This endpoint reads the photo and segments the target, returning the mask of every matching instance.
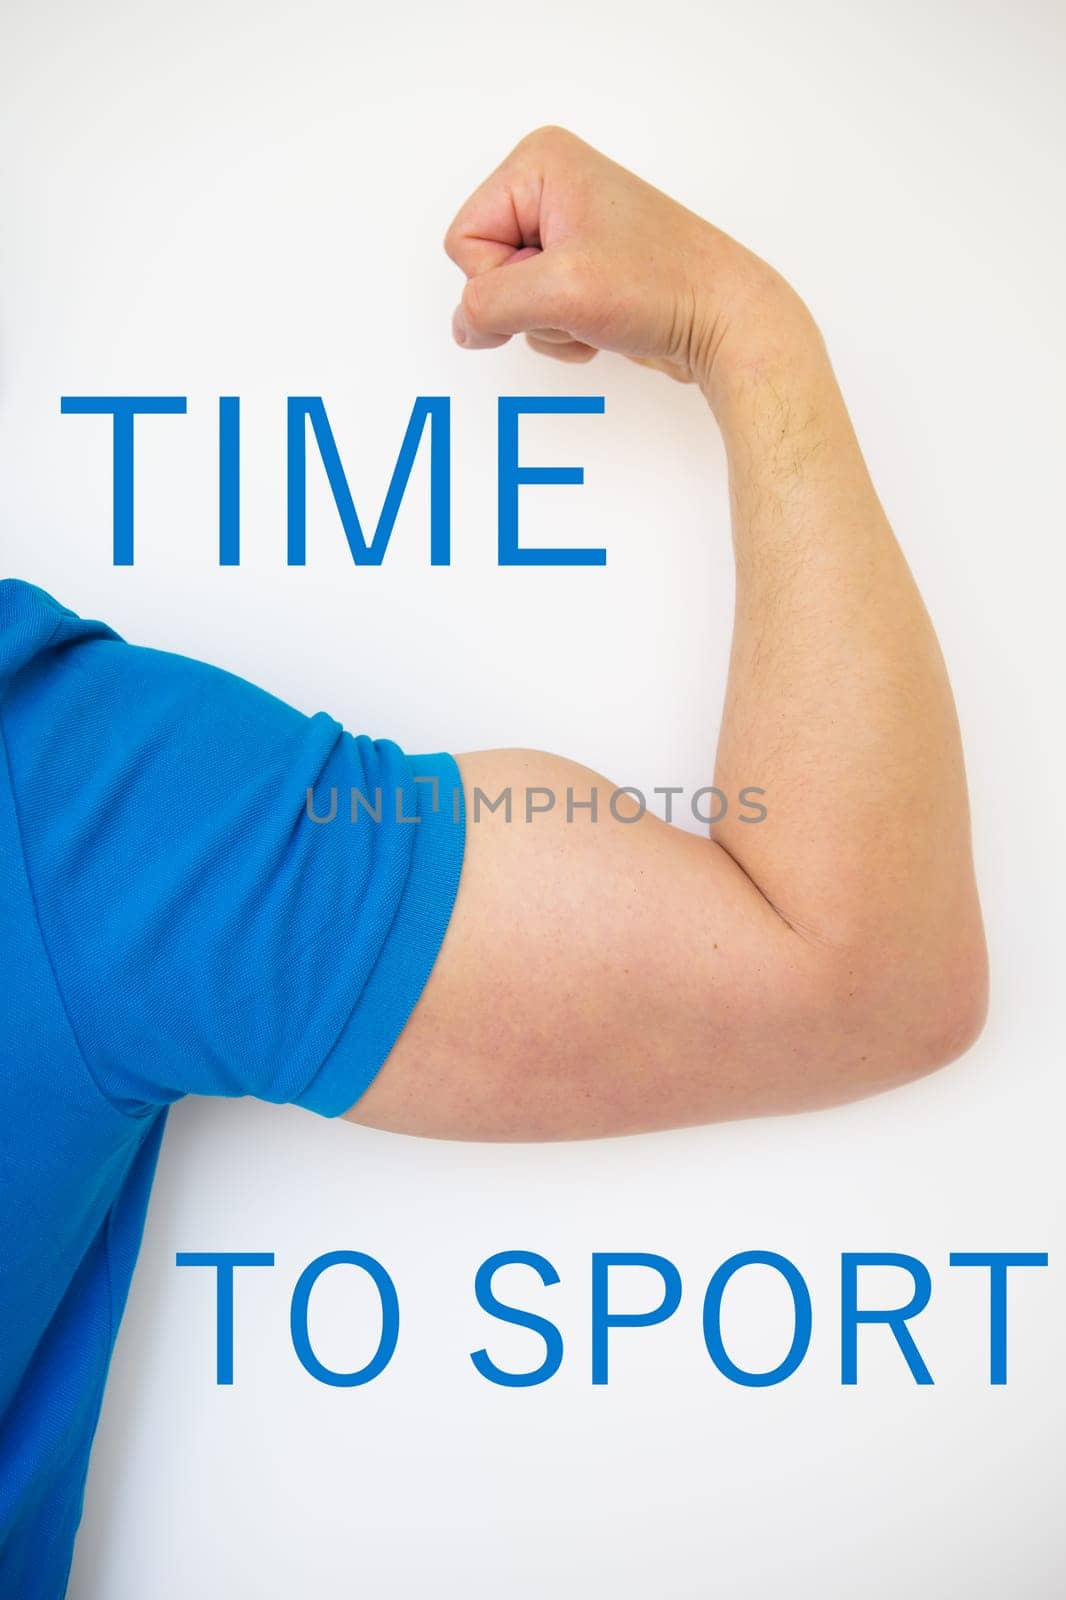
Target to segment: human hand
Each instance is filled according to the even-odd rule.
[[[756,330],[781,313],[794,313],[801,303],[775,271],[727,235],[562,128],[545,127],[526,136],[462,207],[447,232],[444,247],[468,279],[453,321],[454,337],[465,348],[490,349],[523,332],[535,350],[568,362],[587,362],[599,349],[617,352],[707,390],[727,350],[746,343],[738,327]]]

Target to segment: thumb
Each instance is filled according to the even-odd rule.
[[[467,281],[460,305],[453,316],[453,334],[458,343],[468,348],[492,348],[504,344],[512,335],[548,327],[566,329],[564,317],[569,296],[566,290],[567,274],[557,254],[528,247],[514,252],[505,263],[482,272]]]

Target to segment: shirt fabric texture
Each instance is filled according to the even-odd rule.
[[[407,756],[391,741],[353,737],[323,712],[309,717],[233,675],[188,658],[128,644],[102,622],[81,619],[34,585],[0,580],[0,1440],[0,1596],[53,1600],[65,1593],[90,1452],[118,1323],[126,1301],[169,1105],[185,1094],[259,1097],[336,1117],[355,1103],[385,1060],[424,987],[451,915],[463,857],[464,822],[459,772],[448,754]]]

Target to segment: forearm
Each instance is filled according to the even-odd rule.
[[[728,814],[714,834],[787,921],[801,934],[820,942],[950,983],[955,965],[983,976],[983,942],[972,869],[964,769],[954,705],[939,648],[919,593],[873,488],[818,330],[798,298],[770,275],[744,325],[727,327],[701,383],[722,429],[728,456],[736,568],[736,609],[731,661],[715,778],[726,794],[753,783],[766,789],[767,819],[756,826]]]

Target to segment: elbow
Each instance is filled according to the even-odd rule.
[[[854,1093],[859,1095],[915,1080],[950,1064],[968,1051],[983,1032],[988,1010],[989,974],[984,934],[978,915],[972,927],[958,930],[941,942],[925,941],[918,949],[895,953],[882,947],[875,951],[838,953],[830,980],[833,999],[830,1004],[838,1046],[832,1053],[851,1076]]]
[[[939,972],[934,968],[932,979],[925,974],[904,1014],[905,1032],[901,1061],[905,1077],[917,1077],[950,1064],[969,1050],[983,1031],[988,1011],[988,965],[983,936],[977,948],[952,953]]]

